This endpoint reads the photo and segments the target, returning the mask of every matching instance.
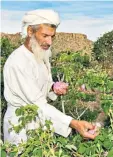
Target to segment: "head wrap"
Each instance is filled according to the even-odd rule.
[[[24,16],[22,22],[22,36],[25,37],[26,37],[27,33],[27,27],[30,25],[44,24],[45,23],[49,24],[53,24],[57,27],[60,23],[60,19],[58,13],[53,10],[37,9],[39,10],[35,10],[27,12]]]

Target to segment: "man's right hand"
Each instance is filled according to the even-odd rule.
[[[70,124],[70,127],[78,131],[82,137],[83,135],[84,138],[91,139],[95,139],[95,138],[99,133],[95,131],[93,131],[95,128],[95,126],[90,123],[86,121],[82,121],[76,120],[73,119]],[[92,132],[94,133],[91,133]]]

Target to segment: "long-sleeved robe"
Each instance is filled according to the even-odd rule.
[[[18,118],[15,114],[15,110],[20,106],[24,106],[27,104],[36,104],[39,108],[39,118],[42,123],[47,119],[52,121],[54,129],[56,133],[65,137],[66,137],[70,134],[71,130],[69,126],[70,123],[72,119],[72,117],[66,115],[61,112],[54,107],[49,104],[48,104],[46,99],[53,83],[51,75],[50,65],[49,61],[46,65],[43,61],[38,63],[36,61],[33,53],[32,53],[23,45],[22,45],[11,54],[7,60],[4,67],[4,95],[7,102],[7,110],[4,117],[4,140],[13,143],[18,144],[22,140],[26,141],[27,139],[26,133],[26,129],[22,129],[22,131],[18,134],[17,134],[13,131],[9,133],[8,129],[12,127],[11,126],[9,122],[10,120],[12,124],[17,125],[18,123]],[[37,126],[38,128],[37,123],[33,122],[30,124],[28,129],[35,129]]]

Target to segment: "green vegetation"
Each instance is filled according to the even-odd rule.
[[[18,156],[18,152],[21,152],[20,157],[75,157],[113,157],[113,81],[112,77],[108,75],[107,69],[102,66],[101,67],[102,60],[101,56],[105,53],[104,49],[106,48],[106,52],[108,56],[106,61],[110,61],[111,57],[109,59],[108,51],[109,49],[109,54],[112,55],[112,50],[110,45],[112,45],[111,41],[113,40],[113,31],[100,38],[97,42],[98,44],[101,43],[101,46],[95,46],[94,49],[99,51],[95,52],[96,58],[90,57],[86,54],[81,51],[77,52],[64,52],[59,54],[52,59],[52,72],[54,81],[63,81],[69,83],[69,87],[68,94],[63,96],[59,96],[55,102],[49,102],[53,105],[60,110],[73,117],[79,120],[87,120],[91,122],[97,121],[99,114],[104,113],[107,117],[104,123],[104,127],[100,129],[100,133],[98,137],[94,141],[90,140],[86,140],[81,137],[77,132],[73,131],[71,135],[67,138],[62,137],[53,133],[55,131],[50,129],[52,123],[47,120],[45,124],[46,128],[41,126],[40,128],[33,130],[28,130],[27,133],[28,139],[26,142],[22,142],[18,147],[9,143],[1,143],[1,156],[6,157],[6,152],[10,157],[14,157]],[[33,104],[29,104],[24,107],[21,107],[16,110],[16,115],[19,116],[19,125],[14,126],[13,123],[10,131],[20,132],[22,128],[25,128],[27,124],[33,120],[36,121],[38,107]],[[1,40],[1,48],[2,52],[1,61],[1,70],[3,73],[3,67],[6,60],[8,56],[17,46],[11,44],[9,40],[6,38]],[[1,80],[2,90],[2,99],[1,103],[2,115],[2,120],[6,109],[6,103],[3,96],[3,79]],[[95,58],[100,61],[101,60],[100,64],[92,64]],[[109,41],[105,48],[104,42],[105,40]]]
[[[2,121],[1,122],[2,126],[3,126],[2,122],[3,124],[3,117],[7,107],[6,104],[6,102],[3,95],[4,88],[3,77],[3,68],[6,61],[6,60],[13,50],[17,48],[17,45],[12,44],[8,38],[3,37],[3,39],[2,37],[0,42],[1,54],[1,113]],[[3,135],[4,134],[0,135],[3,136]]]
[[[98,116],[99,112],[103,112],[102,108],[101,107],[101,102],[106,95],[111,98],[112,101],[113,97],[112,95],[113,91],[113,80],[108,76],[107,72],[98,65],[96,65],[92,67],[90,59],[87,55],[83,55],[81,51],[77,53],[72,52],[68,54],[66,53],[62,53],[56,56],[52,63],[53,65],[52,67],[53,77],[55,81],[64,81],[69,83],[69,87],[68,94],[62,97],[59,97],[57,101],[53,102],[53,105],[61,110],[62,110],[62,102],[63,102],[65,109],[65,113],[69,115],[73,116],[77,119],[84,119],[89,121],[96,120],[97,117],[93,116],[96,114]],[[86,110],[87,112],[87,118],[85,115]],[[86,60],[86,56],[87,58],[87,63]],[[85,59],[85,63],[84,65],[84,61]],[[89,109],[89,114],[88,112]]]
[[[93,141],[83,139],[79,134],[75,133],[66,138],[56,135],[52,132],[55,130],[49,129],[52,127],[50,127],[52,123],[50,121],[45,121],[45,126],[34,130],[27,130],[27,133],[28,139],[26,142],[22,142],[17,146],[13,144],[7,143],[1,144],[2,148],[1,152],[2,157],[6,157],[6,153],[11,157],[18,157],[18,153],[20,153],[20,157],[30,157],[28,156],[35,157],[93,157],[102,157],[106,156],[108,157],[112,157],[113,153],[112,148],[113,150],[113,123],[107,128],[105,128],[101,129],[100,135]],[[20,107],[20,108],[16,110],[16,115],[19,116],[20,122],[23,126],[23,127],[33,120],[36,121],[35,117],[36,119],[37,113],[39,111],[35,110],[38,109],[36,105],[29,104],[24,107]],[[14,127],[12,127],[15,132],[18,132],[20,128],[20,125],[16,126],[11,125]],[[112,120],[113,116],[113,112],[111,112],[111,115],[109,115],[110,111],[109,112],[109,108],[107,113],[110,117]],[[26,113],[27,120],[22,117],[24,117],[23,113]],[[32,113],[32,115],[30,114],[28,113]]]
[[[94,43],[94,47],[93,51],[96,59],[99,61],[105,61],[103,62],[109,61],[113,61],[113,31],[106,33],[101,37]]]

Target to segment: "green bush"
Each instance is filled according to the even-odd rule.
[[[13,50],[17,48],[16,43],[15,45],[11,43],[11,42],[8,38],[4,37],[0,39],[2,40],[0,42],[1,56],[1,83],[0,81],[1,85],[1,115],[2,119],[1,122],[2,124],[3,122],[3,117],[5,113],[7,105],[6,106],[6,102],[3,95],[4,90],[3,75],[3,68],[6,61],[8,57],[13,51]],[[3,126],[1,123],[1,127]],[[3,136],[3,135],[4,134],[0,135]]]
[[[83,55],[82,52],[68,53],[64,52],[66,53],[61,53],[55,58],[53,58],[52,67],[52,74],[54,81],[61,81],[68,82],[69,85],[68,94],[67,94],[63,96],[59,96],[57,100],[51,103],[55,106],[55,107],[76,119],[80,118],[81,119],[89,121],[94,121],[102,110],[100,100],[101,102],[101,94],[105,94],[106,92],[106,95],[111,96],[113,89],[113,82],[109,77],[107,73],[101,67],[97,65],[96,67],[91,67],[90,63],[91,63],[90,57],[84,65],[85,58],[86,60],[87,54]],[[85,86],[85,89],[82,89],[82,86]]]
[[[21,141],[21,143],[17,146],[13,144],[7,142],[3,144],[1,140],[0,146],[1,144],[1,156],[4,157],[7,155],[10,157],[19,157],[17,156],[24,157],[30,157],[28,156],[35,157],[112,157],[113,155],[113,129],[111,124],[111,127],[103,128],[100,131],[100,133],[93,142],[93,140],[86,140],[81,137],[78,133],[73,132],[69,137],[65,138],[60,136],[53,133],[55,131],[50,129],[52,124],[51,122],[46,120],[45,125],[33,130],[29,130],[29,128],[26,133],[28,138],[26,142]],[[16,116],[19,116],[19,125],[14,126],[12,123],[12,127],[10,131],[20,132],[21,129],[26,127],[28,123],[32,121],[32,120],[36,121],[37,112],[38,108],[37,105],[32,104],[28,104],[28,105],[21,107],[16,110]],[[106,113],[110,116],[110,117],[112,121],[113,116],[113,112],[109,111],[111,112]],[[109,108],[110,110],[110,105]]]
[[[0,39],[2,40],[0,42],[1,56],[1,83],[2,87],[1,91],[2,93],[1,94],[3,95],[3,68],[6,61],[8,57],[17,47],[16,45],[12,44],[10,40],[8,38],[4,37]]]
[[[7,143],[1,144],[2,147],[1,152],[2,156],[6,157],[6,153],[8,153],[9,157],[18,156],[18,152],[22,151],[21,157],[25,157],[29,156],[34,157],[36,156],[41,157],[51,157],[49,156],[58,157],[78,157],[82,156],[87,157],[109,157],[113,156],[113,112],[112,105],[113,107],[113,81],[108,77],[107,73],[102,70],[100,66],[93,67],[90,65],[91,61],[88,55],[83,55],[81,51],[76,53],[60,53],[58,57],[52,59],[52,72],[54,80],[55,81],[61,80],[69,83],[69,88],[68,93],[64,96],[59,96],[55,102],[51,102],[55,107],[63,111],[63,106],[64,104],[65,113],[74,117],[74,118],[87,120],[90,121],[94,121],[100,111],[96,109],[92,111],[88,107],[88,106],[92,107],[94,102],[97,102],[101,109],[108,115],[110,124],[105,127],[100,131],[100,135],[93,141],[89,140],[87,141],[82,138],[77,132],[77,134],[73,133],[67,138],[62,137],[55,134],[55,136],[50,130],[49,126],[50,122],[47,121],[46,126],[48,129],[44,131],[42,127],[34,130],[29,130],[28,133],[29,138],[25,143],[21,142],[19,146],[13,145]],[[35,114],[37,114],[35,106],[31,106],[27,105],[26,107],[22,107],[16,111],[16,115],[20,117],[20,125],[13,126],[10,130],[14,130],[18,132],[30,121],[35,119]],[[3,67],[6,60],[9,55],[17,46],[13,45],[6,37],[1,40],[1,50],[2,58],[1,56],[2,62],[1,71],[3,71]],[[2,81],[2,89],[1,87],[2,95],[2,120],[6,109],[6,103],[3,96],[3,78]],[[85,90],[81,89],[81,85],[85,85]],[[107,152],[108,156],[106,154]]]
[[[98,40],[94,43],[94,47],[93,50],[95,58],[99,61],[108,61],[106,60],[111,61],[113,61],[113,31],[111,31],[109,32],[104,34],[102,37],[98,38]]]

